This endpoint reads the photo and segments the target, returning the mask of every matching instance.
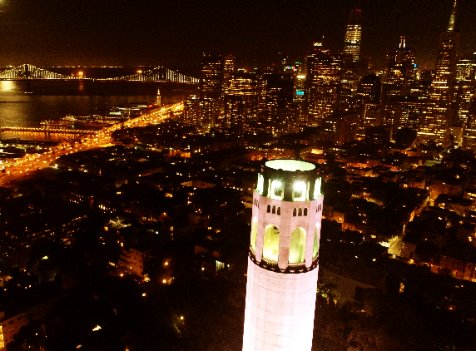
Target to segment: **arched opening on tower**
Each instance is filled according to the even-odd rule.
[[[282,200],[284,196],[284,185],[282,181],[280,180],[274,179],[276,180],[272,180],[270,184],[270,188],[269,195],[271,199],[280,200]]]
[[[319,223],[316,223],[314,234],[313,247],[313,259],[317,257],[319,250],[320,231],[320,228]]]
[[[290,239],[289,264],[294,264],[303,263],[305,260],[306,236],[306,232],[304,228],[298,227],[292,231]]]
[[[305,201],[307,198],[307,186],[306,182],[302,181],[296,181],[293,185],[293,201]]]
[[[265,229],[264,234],[263,257],[266,261],[277,263],[279,254],[279,238],[280,240],[279,230],[276,226],[272,225],[268,225]]]
[[[258,220],[256,217],[253,217],[251,222],[251,226],[250,245],[251,249],[253,253],[256,251],[256,240],[257,236]]]

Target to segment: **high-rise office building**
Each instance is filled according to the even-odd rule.
[[[358,84],[361,77],[365,70],[361,58],[361,41],[362,27],[361,22],[362,12],[360,8],[355,8],[351,10],[348,21],[345,34],[342,58],[342,69],[340,75],[340,82],[337,93],[337,102],[335,106],[335,110],[341,113],[346,113],[358,110],[356,95]]]
[[[224,57],[223,62],[223,78],[222,85],[223,95],[227,94],[230,87],[231,81],[233,78],[235,71],[235,57],[231,55],[228,55]]]
[[[468,121],[471,104],[476,94],[476,52],[472,56],[459,59],[456,66],[456,81],[455,92],[453,101],[457,114],[456,118],[459,125],[466,126]]]
[[[348,23],[346,29],[344,44],[344,48],[343,52],[345,56],[349,57],[352,62],[360,62],[361,40],[362,33],[361,14],[361,9],[357,8],[353,8],[350,13]]]
[[[476,97],[474,97],[470,105],[468,113],[468,118],[465,124],[464,129],[463,139],[464,147],[476,151]]]
[[[262,91],[260,110],[260,118],[266,127],[267,131],[274,135],[278,135],[292,131],[291,123],[296,122],[287,120],[290,116],[289,111],[289,107],[293,100],[293,96],[294,92],[293,87],[294,85],[292,73],[265,72],[262,77],[265,85]]]
[[[221,96],[223,80],[223,63],[222,59],[220,55],[216,55],[204,53],[202,57],[200,73],[201,74],[200,81],[200,89],[201,97],[218,99]]]
[[[379,77],[374,74],[370,74],[361,79],[358,86],[357,93],[360,105],[360,122],[357,133],[361,139],[365,134],[365,129],[368,128],[380,125],[383,123],[382,116],[381,93],[381,81]]]
[[[273,160],[265,163],[258,177],[257,186],[253,194],[253,201],[247,278],[245,315],[243,345],[243,351],[287,351],[291,350],[310,351],[312,346],[316,294],[318,271],[319,246],[323,200],[323,196],[320,191],[321,179],[317,176],[314,163],[295,160]]]
[[[388,61],[383,84],[382,95],[382,103],[383,110],[382,123],[390,128],[394,131],[401,127],[418,128],[420,120],[420,115],[424,112],[426,105],[417,83],[417,67],[413,50],[407,44],[405,36],[401,35],[397,47],[387,54]]]
[[[234,56],[225,56],[207,53],[203,53],[200,72],[200,94],[198,98],[190,99],[188,107],[194,106],[194,109],[190,108],[185,112],[191,112],[192,116],[197,110],[199,120],[205,130],[222,124],[223,120],[223,107],[224,95],[228,92],[235,69]]]
[[[435,75],[432,81],[430,92],[431,100],[446,103],[451,101],[452,88],[454,88],[454,83],[456,71],[456,64],[457,32],[455,27],[456,23],[456,18],[457,0],[454,0],[453,6],[447,30],[443,34],[441,38],[439,54],[438,55],[435,70]]]
[[[306,107],[306,76],[305,69],[302,64],[296,66],[297,70],[293,76],[294,82],[293,113],[294,111],[295,120],[297,123],[297,127],[299,127],[307,124],[308,118]]]
[[[340,76],[342,64],[340,57],[333,55],[329,49],[325,48],[321,42],[315,42],[311,54],[307,56],[307,100],[309,119],[309,125],[322,125],[325,118],[333,113],[337,98],[337,92],[340,82]]]
[[[243,132],[249,124],[255,120],[257,116],[258,102],[257,80],[255,73],[242,72],[238,72],[230,80],[229,85],[224,97],[224,127],[232,128],[237,132]]]
[[[192,95],[184,100],[184,108],[182,121],[187,124],[193,125],[197,127],[201,132],[208,132],[211,128],[216,127],[219,122],[217,117],[220,109],[217,100],[212,98],[200,97],[196,95]]]
[[[440,48],[436,63],[435,74],[431,83],[430,90],[430,99],[425,120],[420,127],[419,133],[420,138],[433,140],[438,144],[448,144],[448,134],[450,123],[453,118],[453,113],[455,110],[451,107],[453,101],[455,84],[458,32],[456,30],[456,18],[457,0],[455,0],[452,9],[448,26],[446,31],[442,36],[440,44]]]
[[[415,62],[415,56],[412,49],[407,46],[406,37],[402,35],[399,41],[398,47],[388,54],[388,62],[385,77],[384,90],[385,98],[390,98],[398,96],[404,96],[409,94],[411,84],[415,81],[417,70],[416,71],[417,66]]]

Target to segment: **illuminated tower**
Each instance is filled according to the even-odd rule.
[[[223,89],[223,94],[226,95],[229,91],[232,79],[235,72],[235,59],[233,56],[229,55],[224,57],[223,62],[223,80],[222,85],[223,83],[222,91]]]
[[[330,50],[324,47],[322,42],[314,42],[311,54],[307,56],[307,99],[309,119],[309,124],[316,126],[322,125],[327,116],[331,115],[334,111],[335,105],[337,101],[337,92],[340,81],[341,68],[342,64],[340,58],[332,54]]]
[[[315,165],[307,162],[294,160],[273,160],[266,162],[258,178],[257,187],[253,195],[253,203],[247,277],[245,318],[244,326],[243,351],[310,351],[312,346],[316,293],[318,273],[318,256],[323,200],[320,190],[321,179],[316,175]]]
[[[403,91],[416,79],[416,71],[415,56],[412,49],[406,45],[406,38],[402,34],[397,48],[388,55],[388,65],[387,67],[385,83],[392,86],[391,92],[389,91],[390,95],[403,95],[407,92]]]
[[[200,72],[200,100],[199,117],[202,121],[202,124],[213,126],[219,123],[220,110],[222,95],[223,69],[222,59],[220,55],[218,55],[207,53],[203,53]]]
[[[440,45],[440,49],[437,60],[435,76],[431,85],[431,98],[435,101],[446,101],[451,100],[450,91],[454,83],[456,68],[456,37],[455,24],[457,0],[455,0],[454,3],[447,30],[442,37]]]
[[[289,120],[290,116],[288,108],[293,99],[293,86],[294,84],[292,75],[289,73],[265,72],[262,76],[265,84],[263,88],[261,97],[264,105],[260,111],[260,120],[264,123],[266,130],[274,135],[280,135],[293,130],[294,123]]]
[[[362,27],[361,22],[362,12],[360,8],[353,8],[350,13],[345,33],[344,44],[342,59],[342,69],[340,75],[340,83],[337,92],[337,101],[335,105],[334,112],[343,113],[357,109],[356,100],[356,94],[359,80],[364,70],[364,66],[361,61],[361,43]]]
[[[161,107],[162,106],[161,93],[159,87],[157,90],[156,103],[157,107]]]
[[[351,9],[351,11],[346,29],[344,44],[344,55],[350,57],[352,62],[360,62],[361,37],[362,30],[361,19],[361,9],[357,8]]]
[[[470,111],[473,101],[476,97],[476,52],[472,56],[459,59],[456,66],[456,76],[454,105],[457,113],[457,122],[466,127],[468,124],[468,119],[470,115]]]
[[[200,84],[200,88],[202,97],[218,99],[220,97],[222,89],[223,72],[223,68],[222,59],[220,55],[216,55],[207,53],[203,53],[200,72],[201,77]]]
[[[457,32],[455,27],[456,19],[457,0],[454,0],[453,6],[448,26],[446,31],[441,38],[440,48],[436,64],[435,75],[432,81],[430,89],[430,94],[431,104],[429,114],[419,133],[424,137],[428,137],[440,144],[444,143],[449,125],[449,117],[451,110],[450,106],[452,101],[454,91],[456,70],[456,64]]]
[[[248,124],[256,119],[258,102],[258,96],[256,88],[256,74],[239,71],[230,79],[226,93],[224,97],[224,118],[223,123],[225,127],[232,128],[237,132],[243,132]]]

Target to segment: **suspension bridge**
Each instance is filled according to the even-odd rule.
[[[35,66],[31,64],[24,64],[6,69],[0,72],[0,80],[87,80],[110,81],[152,82],[190,84],[198,84],[200,79],[190,76],[189,76],[162,66],[157,66],[149,69],[139,70],[133,74],[114,77],[102,78],[98,78],[84,77],[83,75],[63,74]]]

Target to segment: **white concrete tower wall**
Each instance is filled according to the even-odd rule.
[[[293,160],[275,160],[267,162],[258,177],[257,187],[254,192],[247,278],[246,305],[243,344],[243,351],[311,351],[312,343],[318,270],[318,257],[322,212],[323,197],[320,191],[320,179],[316,174],[314,165],[308,162]]]

